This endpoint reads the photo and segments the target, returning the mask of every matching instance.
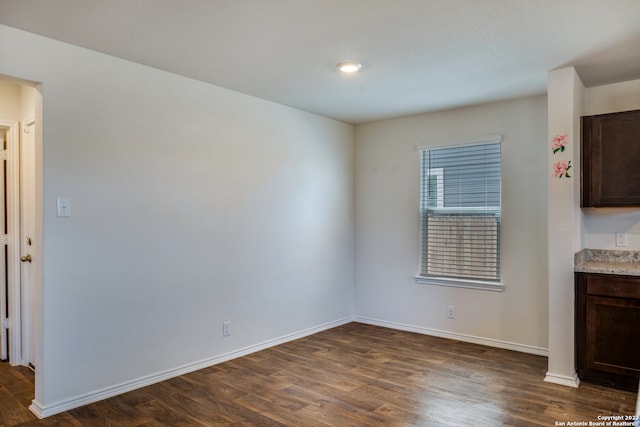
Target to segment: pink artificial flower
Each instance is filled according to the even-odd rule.
[[[561,178],[564,176],[568,178],[570,178],[571,177],[568,172],[571,167],[571,161],[567,161],[561,160],[563,161],[559,161],[554,164],[554,174],[556,178]]]
[[[553,137],[552,142],[552,150],[554,154],[558,152],[559,151],[563,153],[568,142],[568,135],[566,132],[565,134],[559,135],[559,134]]]

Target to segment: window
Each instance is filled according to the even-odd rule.
[[[422,283],[474,287],[501,290],[500,277],[501,174],[501,137],[496,136],[479,143],[461,146],[420,150],[421,163],[420,208],[420,261],[418,281]]]

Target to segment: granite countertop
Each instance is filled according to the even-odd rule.
[[[597,249],[583,249],[575,254],[574,259],[574,271],[578,272],[640,276],[640,251],[599,250]]]

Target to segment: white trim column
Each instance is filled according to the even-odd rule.
[[[548,77],[548,244],[549,352],[548,371],[544,381],[575,387],[580,384],[575,369],[574,304],[575,297],[573,272],[573,254],[582,248],[583,237],[582,214],[580,207],[580,120],[583,107],[584,86],[573,67],[549,71]]]

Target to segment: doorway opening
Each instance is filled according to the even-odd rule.
[[[42,160],[36,160],[42,153],[42,100],[41,89],[33,83],[2,76],[0,83],[0,358],[6,366],[26,366],[36,370],[34,398],[37,393],[38,378],[43,372],[37,372],[38,360],[41,353],[41,305],[42,287],[41,282],[42,244],[42,205],[36,201],[42,198],[42,186],[37,183],[42,180]]]
[[[2,321],[2,334],[0,338],[0,359],[7,360],[13,365],[35,366],[34,352],[35,348],[32,317],[34,291],[31,278],[32,274],[33,257],[30,252],[34,242],[33,234],[35,219],[34,205],[35,201],[34,183],[35,179],[34,166],[35,120],[31,119],[22,124],[0,119],[0,288],[0,314]],[[22,126],[22,133],[18,130]]]

